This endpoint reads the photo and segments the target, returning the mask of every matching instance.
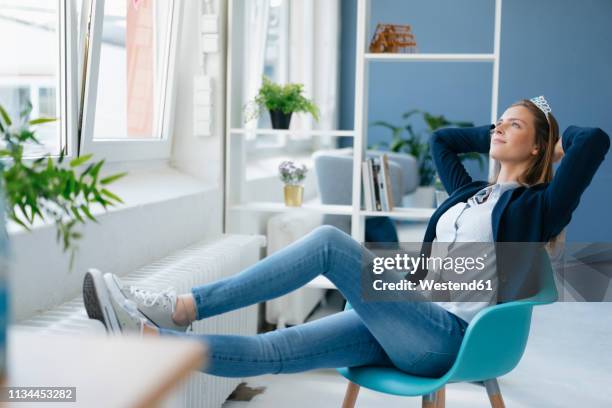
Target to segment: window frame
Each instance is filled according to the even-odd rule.
[[[24,153],[24,161],[29,164],[43,156],[49,156],[56,161],[63,150],[66,157],[75,156],[75,151],[72,147],[75,138],[71,136],[76,134],[76,114],[78,106],[76,102],[77,91],[74,80],[74,69],[77,63],[75,42],[77,38],[75,0],[55,0],[57,8],[56,19],[56,43],[59,56],[57,63],[57,76],[53,83],[57,86],[55,94],[58,126],[59,149],[57,153],[47,153],[40,155],[33,155]],[[4,158],[0,161],[7,161],[9,158]]]
[[[171,154],[172,142],[172,132],[174,116],[174,104],[176,81],[176,61],[182,9],[180,0],[166,0],[169,4],[169,21],[165,35],[168,40],[163,51],[163,60],[159,99],[154,102],[159,106],[154,128],[159,138],[151,139],[109,139],[95,140],[93,135],[94,129],[100,62],[102,32],[105,0],[85,0],[82,13],[80,57],[81,69],[80,88],[82,93],[80,110],[82,118],[77,143],[79,155],[93,153],[96,157],[105,159],[112,162],[121,161],[169,159]]]
[[[59,90],[56,94],[60,121],[60,148],[68,158],[77,156],[76,144],[78,127],[78,111],[79,107],[78,72],[79,63],[78,54],[78,40],[79,36],[78,19],[76,8],[76,0],[63,1],[57,0],[59,4],[59,18],[60,36],[59,40],[60,62],[60,85]]]

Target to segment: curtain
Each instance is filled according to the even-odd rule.
[[[312,98],[320,110],[320,119],[316,127],[323,129],[337,129],[339,118],[339,73],[340,21],[340,0],[290,0],[289,25],[290,50],[289,57],[289,81],[303,83],[307,96]],[[296,129],[311,129],[315,127],[315,123],[310,115],[297,115],[296,120]]]
[[[245,76],[243,93],[245,102],[252,101],[257,94],[262,82],[262,78],[264,71],[265,55],[269,16],[270,0],[249,0],[244,2],[246,9],[245,17],[244,44],[245,61],[244,70]],[[252,120],[245,124],[246,128],[253,129],[257,127],[257,120]],[[247,139],[251,139],[255,137],[254,135],[247,135]]]

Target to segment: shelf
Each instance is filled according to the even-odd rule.
[[[390,212],[376,211],[360,211],[360,215],[369,216],[387,216],[396,219],[416,221],[429,221],[430,217],[431,217],[435,210],[434,208],[411,208],[399,207]]]
[[[424,53],[405,54],[381,53],[365,53],[365,61],[390,61],[394,62],[409,61],[436,62],[495,62],[495,54],[464,54]]]
[[[366,211],[361,205],[358,193],[345,205],[324,205],[319,203],[319,199],[304,203],[303,207],[295,208],[286,207],[283,202],[248,202],[243,191],[243,184],[246,178],[244,164],[249,159],[250,138],[259,135],[277,136],[278,145],[284,145],[291,140],[291,136],[307,138],[326,137],[354,137],[352,155],[354,169],[350,183],[353,189],[362,190],[358,160],[366,154],[368,143],[369,104],[378,102],[368,100],[368,91],[370,87],[371,63],[434,62],[476,63],[470,66],[479,67],[478,63],[492,67],[491,96],[491,121],[497,120],[499,81],[502,0],[495,0],[495,17],[492,50],[481,53],[367,53],[370,37],[368,33],[372,0],[358,0],[356,9],[354,95],[354,130],[306,130],[252,129],[243,127],[256,123],[233,122],[238,128],[229,123],[226,138],[226,168],[228,173],[226,191],[231,199],[225,201],[226,214],[231,212],[246,217],[238,217],[240,222],[243,218],[256,217],[263,214],[304,212],[350,216],[352,222],[351,236],[359,242],[364,241],[364,218],[369,217],[389,217],[398,221],[398,227],[406,230],[406,238],[414,239],[423,234],[435,208],[400,207],[388,212]],[[233,58],[228,58],[227,89],[231,91],[242,86],[240,75],[244,68],[242,55],[236,54],[238,63],[237,67],[232,67]],[[241,46],[232,49],[232,42],[239,44],[244,40],[242,24],[233,24],[228,34],[229,49],[242,50]],[[232,107],[238,108],[243,101],[233,101],[232,96],[235,92],[228,92],[226,103],[228,117],[236,117],[240,112],[232,112]],[[320,277],[307,284],[312,287],[334,287],[326,278]],[[228,19],[232,21],[232,11],[237,2],[230,0],[228,7]],[[244,228],[232,221],[231,226],[239,232]],[[236,88],[232,83],[232,78],[237,81]],[[272,170],[276,164],[272,158]],[[268,196],[262,196],[261,200],[266,200]],[[226,217],[226,222],[232,217]]]
[[[304,211],[324,214],[339,215],[352,215],[352,206],[348,205],[326,205],[315,203],[305,203],[300,207],[287,207],[283,202],[252,202],[254,203],[243,204],[232,206],[231,210],[235,211],[258,212],[273,212],[277,213],[286,212]],[[365,216],[386,216],[397,219],[416,221],[428,221],[435,210],[432,208],[411,208],[399,207],[390,212],[361,210],[358,215]]]
[[[312,136],[335,136],[354,137],[355,132],[351,130],[298,130],[260,129],[230,128],[230,134],[241,135],[248,134],[281,135]]]
[[[231,210],[239,211],[262,212],[285,212],[306,211],[324,214],[345,215],[352,215],[352,207],[349,205],[325,205],[313,203],[305,203],[300,207],[287,207],[283,202],[252,202],[254,203],[243,204],[232,206]]]

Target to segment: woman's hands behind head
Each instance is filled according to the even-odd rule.
[[[562,138],[560,137],[557,142],[554,149],[553,158],[553,163],[557,163],[558,162],[563,158],[564,154],[564,152],[562,144]]]

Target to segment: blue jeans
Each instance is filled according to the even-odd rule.
[[[196,319],[201,319],[278,297],[301,287],[322,273],[334,284],[354,308],[307,323],[256,335],[197,335],[180,333],[164,329],[160,330],[161,334],[197,337],[207,345],[209,359],[202,372],[225,377],[244,377],[272,373],[293,373],[319,368],[351,367],[364,365],[393,366],[410,374],[433,377],[442,375],[453,365],[468,323],[434,303],[423,301],[366,301],[362,299],[360,277],[364,252],[363,247],[348,235],[334,227],[324,226],[234,276],[193,288],[192,292],[196,305]]]

